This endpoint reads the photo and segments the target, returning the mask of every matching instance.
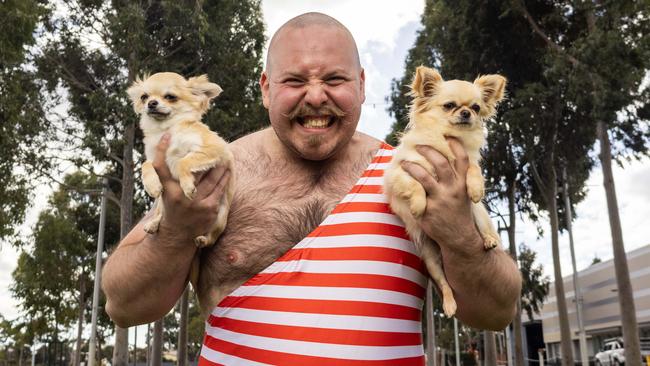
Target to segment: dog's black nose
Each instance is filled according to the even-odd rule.
[[[158,103],[158,101],[156,100],[150,100],[148,103],[148,108],[152,109],[156,107],[157,107]]]
[[[460,113],[461,117],[464,119],[469,119],[471,115],[469,111],[467,110],[462,110]]]

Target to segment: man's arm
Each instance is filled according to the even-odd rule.
[[[158,146],[156,159],[153,164],[163,186],[163,202],[165,211],[158,230],[155,234],[147,234],[143,228],[143,224],[149,217],[147,216],[127,234],[105,264],[102,277],[102,287],[107,298],[106,311],[117,325],[124,327],[150,322],[161,318],[172,308],[184,290],[188,281],[192,260],[197,251],[193,241],[194,237],[207,233],[217,215],[217,208],[229,177],[229,172],[222,168],[217,167],[204,174],[197,185],[197,195],[191,202],[184,195],[177,181],[172,178],[164,160],[165,153],[169,144],[168,139],[163,138]]]
[[[437,177],[435,178],[416,163],[403,163],[403,168],[419,182],[423,185],[427,194],[427,209],[419,223],[425,233],[440,245],[444,269],[448,281],[453,290],[458,307],[456,316],[464,323],[473,327],[485,329],[500,330],[509,324],[514,316],[516,303],[521,291],[521,279],[520,274],[512,258],[500,248],[486,251],[483,245],[483,240],[475,226],[471,211],[471,202],[466,191],[466,175],[469,164],[466,152],[456,139],[448,139],[449,144],[456,157],[452,167],[446,157],[429,147],[424,146],[416,148],[433,166]]]

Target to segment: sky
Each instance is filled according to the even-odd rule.
[[[377,0],[372,2],[345,0],[316,1],[312,0],[263,0],[262,6],[268,40],[281,24],[295,16],[308,11],[318,11],[333,16],[349,28],[356,40],[366,75],[366,101],[363,107],[358,130],[380,139],[385,138],[393,121],[386,111],[388,105],[385,100],[390,91],[391,79],[403,77],[405,57],[415,38],[420,25],[420,17],[424,8],[424,0],[385,1]],[[646,159],[627,164],[622,168],[614,164],[614,175],[625,246],[628,251],[650,244],[650,161]],[[576,211],[578,217],[573,225],[576,256],[578,270],[588,267],[594,257],[607,260],[612,258],[611,237],[601,170],[597,166],[592,173],[587,183],[589,192],[585,200],[578,205]],[[13,319],[20,315],[16,303],[11,297],[8,290],[18,254],[7,244],[0,247],[0,313],[6,318]],[[516,243],[524,243],[538,253],[538,262],[542,264],[547,275],[552,278],[553,269],[549,238],[538,238],[535,226],[526,220],[517,221]],[[560,235],[562,274],[566,277],[572,273],[567,235]],[[32,226],[39,211],[44,207],[48,189],[44,187],[38,193],[24,230]],[[543,220],[542,225],[548,233],[549,227],[548,220]],[[144,330],[138,329],[138,334],[143,336]],[[502,240],[507,243],[505,235]]]

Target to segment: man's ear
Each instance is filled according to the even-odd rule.
[[[209,82],[207,75],[204,74],[196,77],[192,77],[188,79],[187,84],[193,94],[198,95],[202,95],[206,96],[208,100],[210,100],[216,97],[223,91],[221,87],[215,83]]]
[[[477,78],[474,83],[481,91],[483,102],[490,106],[494,107],[504,98],[505,94],[505,87],[507,82],[506,78],[500,75],[496,74],[492,74],[490,75],[484,75]]]
[[[126,90],[127,94],[131,100],[132,104],[133,104],[133,108],[136,113],[140,113],[143,106],[142,102],[141,97],[143,93],[143,80],[138,76],[131,86]]]
[[[436,92],[440,84],[444,81],[439,73],[434,69],[423,66],[417,67],[413,81],[411,85],[411,94],[416,97],[432,97]]]
[[[362,99],[361,102],[362,103],[366,102],[365,101],[365,71],[362,67],[361,69],[360,76],[360,89]]]
[[[264,108],[268,109],[270,104],[269,93],[269,84],[270,82],[269,77],[266,70],[264,70],[260,77],[259,84],[262,94]]]

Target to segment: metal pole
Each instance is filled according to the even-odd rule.
[[[572,233],[572,221],[571,206],[568,191],[568,181],[567,177],[566,166],[563,166],[563,190],[565,205],[566,224],[569,237],[570,248],[573,271],[573,281],[575,302],[578,326],[579,330],[579,342],[581,358],[581,364],[584,366],[589,365],[585,331],[582,310],[582,304],[583,300],[581,294],[576,263],[573,238]]]
[[[543,349],[539,349],[538,352],[539,366],[544,366],[544,354]]]
[[[134,354],[133,365],[136,366],[137,360],[137,326],[135,326],[134,329]]]
[[[96,344],[97,318],[99,303],[99,289],[101,281],[102,257],[104,236],[106,217],[106,200],[108,185],[108,178],[104,178],[102,182],[101,208],[100,213],[100,220],[97,245],[96,262],[93,295],[93,301],[91,321],[91,333],[89,343],[89,349],[88,366],[95,366],[96,360]]]
[[[426,294],[426,317],[427,321],[426,325],[427,337],[427,365],[433,366],[437,366],[436,353],[435,319],[435,315],[433,309],[433,298],[432,281],[428,281],[427,289]]]
[[[150,329],[151,323],[148,323],[147,326],[146,345],[147,350],[146,355],[146,366],[150,366],[150,334],[151,336]]]
[[[509,326],[505,328],[506,338],[506,347],[507,365],[509,366],[513,366],[513,354],[512,349],[513,351],[512,342],[512,338],[510,328],[510,326]]]
[[[460,366],[460,357],[458,333],[458,322],[456,317],[454,317],[454,336],[455,340],[456,366]]]

